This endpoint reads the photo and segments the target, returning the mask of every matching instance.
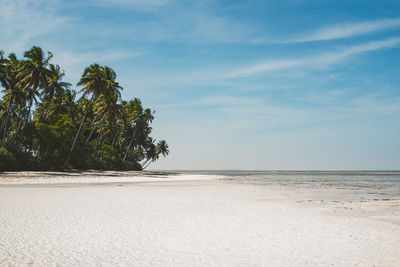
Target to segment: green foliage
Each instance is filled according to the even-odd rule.
[[[7,171],[17,170],[17,161],[14,155],[4,147],[0,147],[0,170]]]
[[[7,147],[0,147],[0,170],[3,171],[31,170],[42,170],[44,169],[41,165],[39,161],[35,159],[35,157],[30,153],[26,151],[23,151],[17,147],[13,146]]]
[[[79,91],[83,94],[77,100],[77,92],[69,88],[71,84],[62,81],[65,72],[57,65],[49,63],[54,54],[48,52],[47,57],[40,47],[34,47],[24,54],[25,60],[19,60],[13,53],[6,58],[0,49],[0,85],[3,89],[3,94],[0,100],[0,171],[11,170],[59,170],[68,168],[81,169],[125,170],[141,170],[159,158],[160,155],[166,156],[169,152],[167,143],[162,140],[156,144],[156,140],[150,137],[152,129],[150,125],[154,118],[154,112],[143,107],[141,102],[138,98],[128,101],[121,100],[120,92],[122,88],[116,80],[116,74],[110,67],[93,64],[85,69],[77,85],[84,87]]]
[[[43,123],[39,122],[35,123],[35,130],[34,141],[35,147],[38,147],[38,157],[48,168],[61,169],[63,168],[63,164],[68,154],[68,150],[73,139],[75,132],[75,128],[70,118],[68,118],[65,114],[61,114],[59,119],[55,125],[50,125]]]

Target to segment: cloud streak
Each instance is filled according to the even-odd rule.
[[[273,60],[255,64],[252,66],[239,69],[232,71],[226,75],[226,78],[231,79],[252,76],[257,74],[298,67],[306,67],[321,68],[344,61],[353,56],[363,53],[379,50],[381,49],[397,47],[400,43],[400,37],[394,37],[383,40],[370,42],[345,48],[338,52],[326,53],[319,55],[297,59],[279,60]]]
[[[330,40],[354,37],[371,33],[379,31],[388,30],[394,28],[400,27],[400,18],[396,18],[392,19],[385,19],[370,21],[351,23],[342,24],[325,27],[318,29],[316,32],[295,38],[290,39],[283,42],[288,43],[292,43],[309,42]]]
[[[93,5],[100,6],[110,8],[116,7],[131,8],[138,9],[144,11],[153,11],[156,9],[167,6],[167,5],[171,4],[171,0],[95,0],[89,2]]]
[[[55,14],[58,6],[58,1],[52,2],[52,5],[47,5],[45,1],[9,0],[0,0],[0,47],[5,50],[9,49],[14,52],[20,53],[21,52],[31,45],[32,40],[36,38],[59,30],[64,25],[70,22],[69,18]]]
[[[109,10],[129,10],[132,16],[123,18],[124,24],[99,18],[94,23],[103,25],[101,35],[116,37],[120,39],[144,42],[192,43],[247,43],[255,37],[256,31],[253,26],[240,20],[235,19],[224,12],[224,8],[219,3],[212,1],[187,1],[165,0],[136,0],[132,1],[124,0],[101,0],[97,1],[92,0],[81,3],[83,7],[90,8],[94,6],[99,8],[103,8]],[[87,26],[83,25],[85,31],[89,35],[99,36],[97,32],[91,32],[92,25]]]

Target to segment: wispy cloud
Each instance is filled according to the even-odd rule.
[[[163,7],[171,3],[173,1],[171,0],[96,0],[92,1],[92,0],[89,2],[93,5],[102,6],[109,8],[116,7],[133,8],[142,10],[147,11],[151,11],[157,8]]]
[[[353,56],[358,54],[382,49],[395,47],[400,44],[400,37],[394,37],[378,41],[374,41],[359,45],[348,47],[336,52],[322,54],[298,59],[276,60],[267,61],[253,65],[253,66],[243,68],[235,70],[227,74],[226,77],[231,79],[245,77],[267,72],[268,72],[297,67],[315,67],[319,68],[324,67],[344,61]]]
[[[47,1],[37,0],[39,1],[19,0],[0,0],[0,46],[2,49],[20,53],[28,47],[32,45],[32,40],[36,38],[59,30],[62,25],[68,24],[69,20],[67,17],[56,14],[56,10],[58,5],[58,1],[53,1],[51,5],[45,3]]]
[[[263,98],[247,96],[243,97],[225,95],[209,97],[190,102],[161,106],[162,109],[179,110],[183,108],[190,113],[191,111],[186,109],[187,106],[196,107],[200,107],[209,113],[218,114],[224,114],[219,118],[198,118],[201,120],[214,121],[216,126],[223,120],[225,130],[243,131],[266,130],[288,131],[294,128],[317,127],[324,125],[331,125],[346,123],[364,123],[369,121],[373,118],[383,123],[390,121],[394,118],[398,119],[400,112],[400,97],[389,97],[376,93],[360,95],[353,98],[344,99],[341,95],[333,96],[330,92],[326,92],[321,94],[329,99],[324,101],[324,105],[315,106],[312,100],[299,106],[290,105],[289,103],[281,103],[274,101],[269,101]],[[313,94],[309,92],[309,97]],[[316,102],[320,102],[317,98]]]
[[[111,36],[126,40],[150,42],[189,43],[247,43],[256,35],[254,26],[240,20],[234,18],[224,12],[224,7],[216,1],[203,1],[149,0],[151,1],[139,0],[132,1],[124,0],[112,0],[108,1],[104,0],[97,1],[89,0],[89,2],[84,2],[80,4],[89,8],[94,6],[107,9],[130,11],[132,16],[122,18],[126,23],[114,22],[97,18],[95,23],[102,26],[102,30],[100,34],[106,36]],[[88,35],[97,34],[91,31],[93,25],[82,25],[83,29]]]
[[[369,21],[351,23],[341,24],[320,28],[316,32],[309,34],[297,37],[284,41],[285,43],[308,42],[348,38],[368,34],[374,32],[386,30],[393,28],[400,27],[400,18],[395,18],[393,19],[385,19]]]

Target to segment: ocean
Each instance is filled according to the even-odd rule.
[[[260,186],[279,187],[298,189],[313,189],[322,193],[332,193],[333,191],[337,194],[342,192],[341,197],[347,195],[357,199],[378,200],[387,200],[400,199],[400,171],[306,171],[254,171],[232,170],[194,170],[190,171],[177,171],[181,173],[220,175],[223,180],[239,183],[252,184]]]

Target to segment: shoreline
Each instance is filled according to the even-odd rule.
[[[27,185],[25,186],[34,185],[47,185],[54,184],[52,185],[75,184],[77,185],[82,184],[102,184],[125,183],[156,182],[171,181],[211,180],[223,178],[223,176],[214,175],[188,174],[182,174],[170,172],[156,172],[148,171],[144,172],[138,171],[96,171],[62,172],[41,172],[43,171],[33,172],[28,172],[11,172],[3,173],[0,177],[0,186]]]
[[[266,194],[278,196],[277,199],[291,201],[303,206],[308,206],[323,210],[327,213],[362,218],[366,218],[389,222],[395,224],[400,225],[400,195],[394,198],[381,197],[357,192],[352,188],[341,185],[341,187],[314,187],[306,186],[302,183],[291,182],[278,183],[274,182],[270,182],[266,184],[242,181],[238,180],[232,180],[229,176],[213,174],[206,174],[180,173],[157,171],[91,171],[61,172],[50,172],[44,171],[26,172],[7,172],[0,176],[0,188],[15,187],[77,187],[100,186],[118,186],[141,185],[159,186],[167,183],[171,186],[176,186],[195,185],[202,186],[212,183],[223,184],[227,186],[232,185],[239,185],[256,188],[265,191]]]

